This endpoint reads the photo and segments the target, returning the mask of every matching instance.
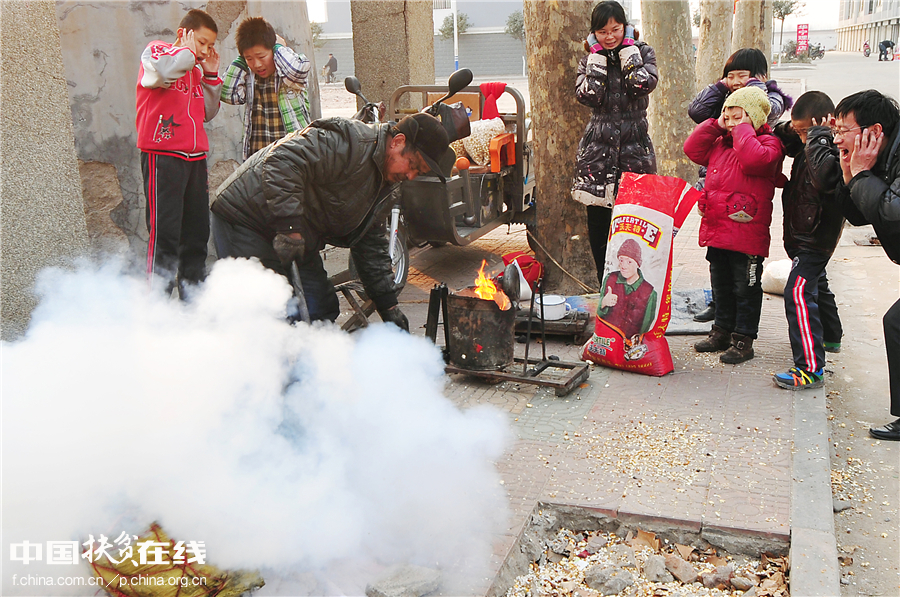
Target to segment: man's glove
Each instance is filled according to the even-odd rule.
[[[639,48],[634,45],[626,45],[621,48],[618,53],[623,72],[628,72],[643,65],[642,57]]]
[[[409,332],[409,323],[407,318],[396,304],[388,309],[377,311],[385,323],[392,323],[404,331]]]
[[[298,233],[284,234],[286,233],[277,233],[273,242],[273,248],[279,260],[285,267],[289,267],[292,262],[302,260],[305,254],[305,242]]]
[[[593,53],[588,55],[586,67],[587,73],[593,76],[607,76],[607,56],[603,53]]]

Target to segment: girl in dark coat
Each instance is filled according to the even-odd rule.
[[[689,115],[695,123],[699,124],[710,118],[718,118],[721,114],[723,105],[728,95],[745,86],[757,87],[766,93],[771,108],[767,122],[773,129],[785,111],[791,108],[794,100],[777,85],[776,81],[767,78],[768,64],[765,56],[760,50],[753,48],[743,48],[730,55],[724,66],[722,79],[706,87],[692,100],[689,110]]]
[[[586,44],[589,54],[580,60],[576,82],[576,97],[579,102],[593,109],[593,114],[586,128],[578,149],[572,198],[587,206],[589,239],[598,273],[598,279],[602,284],[611,215],[620,176],[625,171],[647,174],[656,174],[656,158],[648,133],[647,110],[649,103],[649,94],[657,87],[658,77],[655,54],[652,48],[644,42],[636,41],[637,34],[628,23],[622,6],[613,0],[598,3],[592,12],[591,31]]]

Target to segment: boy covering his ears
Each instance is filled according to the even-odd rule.
[[[226,71],[220,99],[228,104],[245,106],[244,115],[243,160],[247,159],[252,154],[289,133],[304,129],[311,121],[307,82],[311,65],[306,56],[295,52],[284,44],[284,40],[277,36],[272,26],[263,17],[253,17],[242,20],[236,33],[236,44],[240,56],[233,61]]]
[[[218,75],[219,57],[214,46],[217,36],[217,25],[210,15],[201,10],[190,10],[180,22],[175,43],[151,41],[142,53],[136,92],[136,115],[137,145],[140,150],[146,200],[146,221],[149,234],[147,264],[148,277],[161,276],[170,293],[177,278],[180,295],[183,299],[184,283],[193,284],[204,279],[209,235],[209,205],[206,154],[210,145],[203,125],[218,113],[221,81]]]

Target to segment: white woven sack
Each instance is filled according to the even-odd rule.
[[[761,280],[762,289],[765,293],[783,295],[786,284],[792,268],[792,261],[789,259],[773,261],[765,265]]]
[[[489,162],[490,158],[489,148],[491,139],[495,136],[505,132],[505,127],[501,118],[495,118],[493,119],[476,121],[471,123],[471,134],[463,139],[465,150],[469,157],[476,165],[483,166]]]

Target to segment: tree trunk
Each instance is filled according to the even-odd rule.
[[[745,48],[756,48],[762,51],[768,63],[772,60],[771,52],[773,12],[772,0],[739,0],[736,7],[732,52]]]
[[[397,87],[404,85],[434,85],[433,7],[431,2],[419,0],[382,0],[375,2],[360,0],[352,0],[350,4],[352,23],[355,74],[360,81],[364,95],[372,101],[388,101]]]
[[[781,21],[780,27],[779,48],[779,53],[780,55],[783,51],[783,36],[784,18],[782,18]]]
[[[578,62],[584,54],[583,42],[590,28],[590,17],[594,2],[566,0],[551,2],[528,0],[524,2],[528,74],[533,128],[532,141],[536,182],[536,220],[538,241],[568,272],[593,289],[598,286],[595,266],[588,239],[585,207],[571,198],[575,158],[579,142],[591,112],[575,100],[575,84]],[[546,286],[560,293],[584,293],[582,289],[560,270],[539,250],[537,257],[546,267]]]
[[[733,0],[701,0],[700,7],[700,28],[696,64],[696,90],[698,91],[720,79],[724,64],[731,52],[733,21]]]
[[[692,130],[693,123],[687,115],[689,105],[695,94],[695,84],[689,0],[653,0],[642,2],[643,37],[656,51],[659,80],[658,88],[650,95],[650,109],[648,115],[651,139],[655,148],[659,175],[674,176],[690,181],[696,177],[696,168],[684,154],[683,143]]]

